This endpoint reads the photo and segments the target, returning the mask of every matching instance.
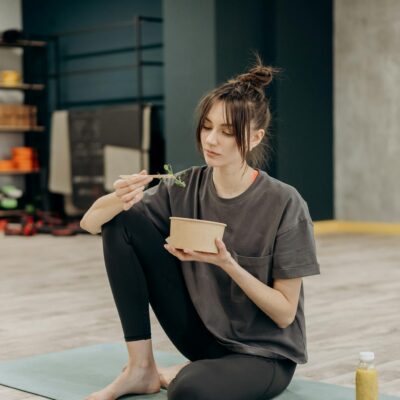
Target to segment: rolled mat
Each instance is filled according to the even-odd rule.
[[[91,393],[105,387],[119,375],[128,358],[125,344],[121,342],[99,344],[57,352],[0,362],[0,384],[34,394],[57,400],[82,400]],[[356,391],[352,388],[294,378],[287,389],[274,399],[283,400],[354,400]],[[162,351],[154,351],[156,363],[163,368],[188,361],[181,354]],[[125,400],[132,399],[140,400],[167,399],[167,392],[164,388],[159,393],[143,395],[126,395],[121,398]],[[380,394],[379,400],[395,400],[400,398]]]

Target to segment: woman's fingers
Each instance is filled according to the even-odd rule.
[[[130,208],[134,203],[139,201],[143,196],[139,198],[137,196],[144,191],[147,184],[153,180],[153,178],[146,175],[137,175],[132,179],[126,179],[118,180],[114,183],[115,191],[116,196],[124,203],[123,209],[125,210]],[[128,202],[130,204],[124,204]]]
[[[192,254],[187,254],[183,251],[185,250],[179,250],[168,244],[164,244],[164,248],[179,259],[179,260],[184,261],[188,261],[192,260]]]
[[[127,202],[131,201],[134,197],[145,189],[145,186],[141,186],[133,190],[129,191],[130,192],[126,194],[121,197],[121,200],[125,202]]]
[[[113,184],[115,191],[116,196],[123,202],[123,210],[127,210],[143,198],[143,193],[145,186],[153,180],[153,177],[149,177],[146,170],[142,170],[139,174],[132,174],[129,178],[125,179],[120,179],[116,180]]]
[[[175,249],[175,248],[170,245],[166,244],[164,244],[164,248],[173,255],[175,256],[182,261],[183,261],[179,254]]]
[[[132,207],[134,204],[139,202],[143,197],[143,192],[138,193],[133,199],[129,201],[124,203],[123,208],[125,211]]]
[[[129,182],[128,184],[127,180],[121,179],[117,179],[113,184],[114,189],[121,189],[129,186]]]
[[[117,188],[115,191],[117,195],[117,196],[121,197],[126,194],[129,193],[138,188],[144,186],[143,182],[142,184],[135,185],[133,184],[125,186],[121,188]]]
[[[137,175],[129,179],[120,179],[116,180],[113,184],[114,189],[123,189],[131,186],[132,185],[140,186],[141,185],[146,184],[152,181],[154,177],[150,177],[146,175]]]

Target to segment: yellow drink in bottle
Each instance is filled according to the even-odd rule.
[[[374,365],[374,352],[360,352],[360,357],[358,366],[356,370],[356,400],[378,400],[378,375]]]

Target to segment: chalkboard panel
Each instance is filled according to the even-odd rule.
[[[71,160],[71,174],[73,194],[73,202],[76,207],[83,209],[89,208],[95,198],[99,197],[105,193],[103,186],[104,175],[103,158],[103,144],[100,137],[100,120],[101,110],[95,110],[85,111],[79,110],[71,110],[69,114],[69,129]]]
[[[86,210],[99,197],[107,193],[104,188],[104,146],[109,145],[140,149],[142,141],[141,128],[141,106],[136,105],[108,107],[80,110],[69,110],[69,132],[71,155],[71,174],[73,194],[73,202],[76,207]]]
[[[142,149],[142,127],[141,129],[142,122],[141,115],[142,111],[140,105],[127,105],[125,106],[111,107],[103,108],[99,116],[100,120],[99,122],[100,138],[103,143],[108,145],[138,149]]]

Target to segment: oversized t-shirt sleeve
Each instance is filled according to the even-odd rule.
[[[302,199],[300,195],[295,191],[290,198],[284,211],[280,227],[277,233],[273,254],[273,259],[272,278],[294,278],[320,274],[320,266],[317,260],[315,243],[313,225],[306,202]]]
[[[171,212],[169,188],[169,182],[161,180],[158,185],[152,187],[144,191],[142,200],[134,205],[134,207],[150,219],[150,220],[165,238],[169,235],[169,228]]]
[[[276,237],[275,248],[273,256],[273,263],[272,278],[293,278],[319,274],[320,272],[320,267],[316,257],[316,253],[312,222],[308,220],[302,220],[293,227]]]

